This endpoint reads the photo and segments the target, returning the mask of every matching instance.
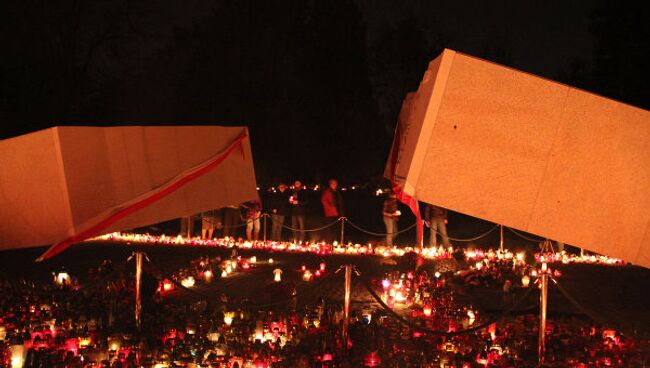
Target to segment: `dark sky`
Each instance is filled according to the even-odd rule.
[[[415,89],[428,63],[445,47],[477,56],[648,109],[648,4],[622,4],[605,1],[406,1],[380,0],[206,1],[200,0],[170,1],[135,0],[130,2],[9,0],[0,4],[2,45],[6,48],[0,66],[0,118],[2,139],[56,125],[201,124],[248,125],[251,130],[258,179],[262,184],[297,178],[317,182],[334,175],[346,181],[364,182],[382,172],[401,102],[406,92]]]
[[[590,58],[593,48],[594,39],[588,30],[588,18],[594,2],[590,0],[566,1],[557,0],[539,1],[418,1],[404,3],[396,1],[383,1],[363,0],[358,2],[364,9],[364,18],[368,25],[368,36],[372,39],[378,36],[387,25],[394,24],[403,19],[414,18],[425,27],[436,28],[448,38],[448,47],[471,54],[479,54],[484,52],[485,48],[496,40],[509,49],[512,54],[512,66],[523,69],[534,74],[552,76],[570,60],[576,57]]]

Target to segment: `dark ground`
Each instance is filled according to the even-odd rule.
[[[573,264],[557,266],[563,273],[559,281],[566,291],[586,309],[588,314],[604,324],[628,333],[636,332],[650,337],[650,293],[650,270],[633,266],[609,266]],[[55,258],[41,263],[33,263],[34,259],[43,252],[43,248],[6,251],[0,253],[0,271],[13,278],[22,277],[51,283],[51,273],[63,267],[82,282],[89,267],[98,265],[103,259],[111,259],[118,270],[121,266],[128,274],[133,272],[133,262],[126,264],[126,260],[133,250],[142,250],[163,272],[172,272],[189,265],[189,261],[203,255],[229,257],[230,250],[211,247],[173,246],[146,246],[111,243],[84,243],[73,247]],[[246,250],[239,253],[243,256],[257,255],[259,261],[266,260],[271,256],[276,262],[272,265],[261,265],[252,270],[237,273],[223,280],[218,278],[210,285],[197,284],[197,293],[176,290],[174,297],[196,299],[206,296],[217,296],[223,292],[236,297],[247,297],[257,303],[263,296],[264,287],[272,280],[272,270],[277,267],[284,269],[283,280],[294,280],[299,295],[317,286],[317,290],[310,290],[312,297],[322,296],[336,300],[342,300],[343,281],[341,273],[332,276],[322,282],[303,283],[300,279],[299,267],[304,264],[314,270],[323,258],[312,254],[272,253]],[[326,260],[328,274],[332,273],[342,264],[349,262],[355,264],[362,274],[372,277],[379,277],[389,266],[379,265],[379,256],[327,256]],[[482,310],[496,312],[504,309],[508,302],[499,287],[484,288],[478,287],[470,290],[471,296],[467,295],[467,302],[472,302]],[[556,286],[551,283],[549,290],[549,318],[559,315],[573,315],[588,318],[584,311],[580,311],[561,295]],[[357,282],[353,289],[352,302],[357,305],[372,304],[372,298]],[[522,306],[523,311],[535,313],[537,295],[534,291],[530,301]]]

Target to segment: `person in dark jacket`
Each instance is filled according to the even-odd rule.
[[[282,241],[282,228],[284,224],[285,216],[289,216],[289,192],[287,191],[287,187],[284,183],[280,183],[278,187],[279,193],[274,195],[271,204],[271,217],[272,223],[271,240],[278,241]]]
[[[386,246],[392,246],[393,242],[397,235],[398,229],[398,223],[399,217],[402,213],[398,210],[398,206],[396,196],[394,192],[390,192],[384,202],[382,212],[383,216],[383,220],[386,228]]]
[[[325,220],[325,224],[329,224],[335,222],[340,217],[344,216],[343,207],[343,203],[341,194],[338,190],[338,183],[336,179],[330,179],[328,183],[328,187],[324,190],[321,196],[321,201],[323,208]],[[323,236],[325,241],[332,242],[335,240],[335,236],[334,227],[332,226],[324,230]]]
[[[223,208],[224,217],[224,221],[223,232],[224,237],[230,236],[237,237],[237,229],[241,220],[240,209],[239,205],[233,204]]]
[[[307,204],[305,196],[302,192],[302,184],[298,179],[294,183],[293,191],[289,199],[292,219],[293,237],[293,242],[304,242],[305,236],[304,227],[305,229],[306,204]]]
[[[428,204],[425,209],[425,218],[426,222],[430,229],[430,234],[429,247],[437,247],[437,238],[436,234],[439,234],[445,247],[449,247],[450,245],[446,227],[447,221],[447,209],[440,207],[434,205]]]

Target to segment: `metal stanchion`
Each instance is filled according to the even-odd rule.
[[[141,303],[141,286],[142,266],[143,252],[135,252],[136,273],[135,276],[135,318],[137,330],[140,331],[141,329],[141,312],[142,308]]]
[[[338,244],[343,245],[344,243],[344,231],[345,217],[340,217],[341,224],[340,233],[340,243]]]
[[[263,240],[265,244],[267,240],[267,218],[268,214],[264,214],[262,215],[263,217]]]
[[[344,307],[344,321],[342,335],[342,344],[344,355],[347,355],[348,327],[349,329],[349,313],[350,301],[351,289],[352,265],[346,263],[345,268],[345,281],[344,288],[345,286]]]
[[[542,271],[540,279],[541,286],[540,295],[540,318],[539,335],[538,352],[539,364],[540,366],[544,364],[545,352],[545,336],[546,328],[547,312],[548,290],[548,278],[547,267],[546,263],[542,263]]]
[[[503,225],[500,225],[500,249],[502,253],[504,249],[504,234]]]

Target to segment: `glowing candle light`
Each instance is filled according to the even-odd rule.
[[[59,272],[56,276],[56,280],[57,284],[62,285],[69,283],[70,279],[70,277],[68,273],[66,272]]]
[[[228,272],[226,270],[222,270],[221,277],[224,278],[228,276]]]
[[[432,306],[428,305],[424,305],[423,310],[423,314],[428,317],[431,316],[432,312]]]
[[[194,277],[190,276],[189,276],[182,280],[181,281],[181,285],[185,287],[186,288],[190,288],[194,286],[195,285],[195,281]]]
[[[211,332],[207,334],[207,339],[212,342],[218,342],[218,341],[220,337],[220,333],[216,332]]]
[[[467,315],[469,319],[469,325],[473,325],[475,321],[475,314],[472,310],[468,310],[467,313]]]
[[[108,342],[109,348],[109,350],[113,351],[117,351],[120,349],[121,343],[121,342],[119,338],[109,338]]]
[[[492,340],[495,340],[496,338],[496,323],[493,323],[488,326],[487,330],[490,335]]]
[[[268,261],[269,264],[273,264],[274,262],[273,258],[269,258]]]
[[[481,270],[483,266],[483,262],[477,262],[475,265],[477,270]]]
[[[516,257],[517,261],[522,262],[524,261],[525,257],[525,252],[521,252],[517,253]]]
[[[389,288],[391,285],[391,284],[390,280],[386,279],[383,279],[382,281],[382,285],[385,290]]]
[[[303,280],[308,282],[309,281],[312,279],[312,273],[308,270],[306,270],[303,274]]]
[[[397,291],[395,296],[395,300],[399,302],[403,302],[406,301],[406,296],[403,295],[402,291]]]
[[[24,359],[24,346],[22,345],[13,345],[11,348],[11,360],[10,360],[12,368],[21,368],[23,367]]]
[[[79,347],[83,348],[88,347],[91,343],[91,338],[89,337],[80,337],[79,340]]]
[[[283,271],[282,270],[282,269],[277,268],[273,271],[274,277],[274,281],[277,282],[281,282],[281,275]]]
[[[231,326],[232,323],[234,318],[234,312],[228,312],[224,313],[224,322],[227,326]]]
[[[166,279],[165,279],[162,284],[163,291],[170,291],[173,289],[173,285],[171,281]]]
[[[530,279],[529,276],[525,275],[523,275],[521,280],[523,288],[524,287],[528,287],[530,283]]]
[[[204,272],[204,277],[206,281],[210,281],[211,280],[213,276],[213,272],[211,270],[207,270],[205,271]]]

